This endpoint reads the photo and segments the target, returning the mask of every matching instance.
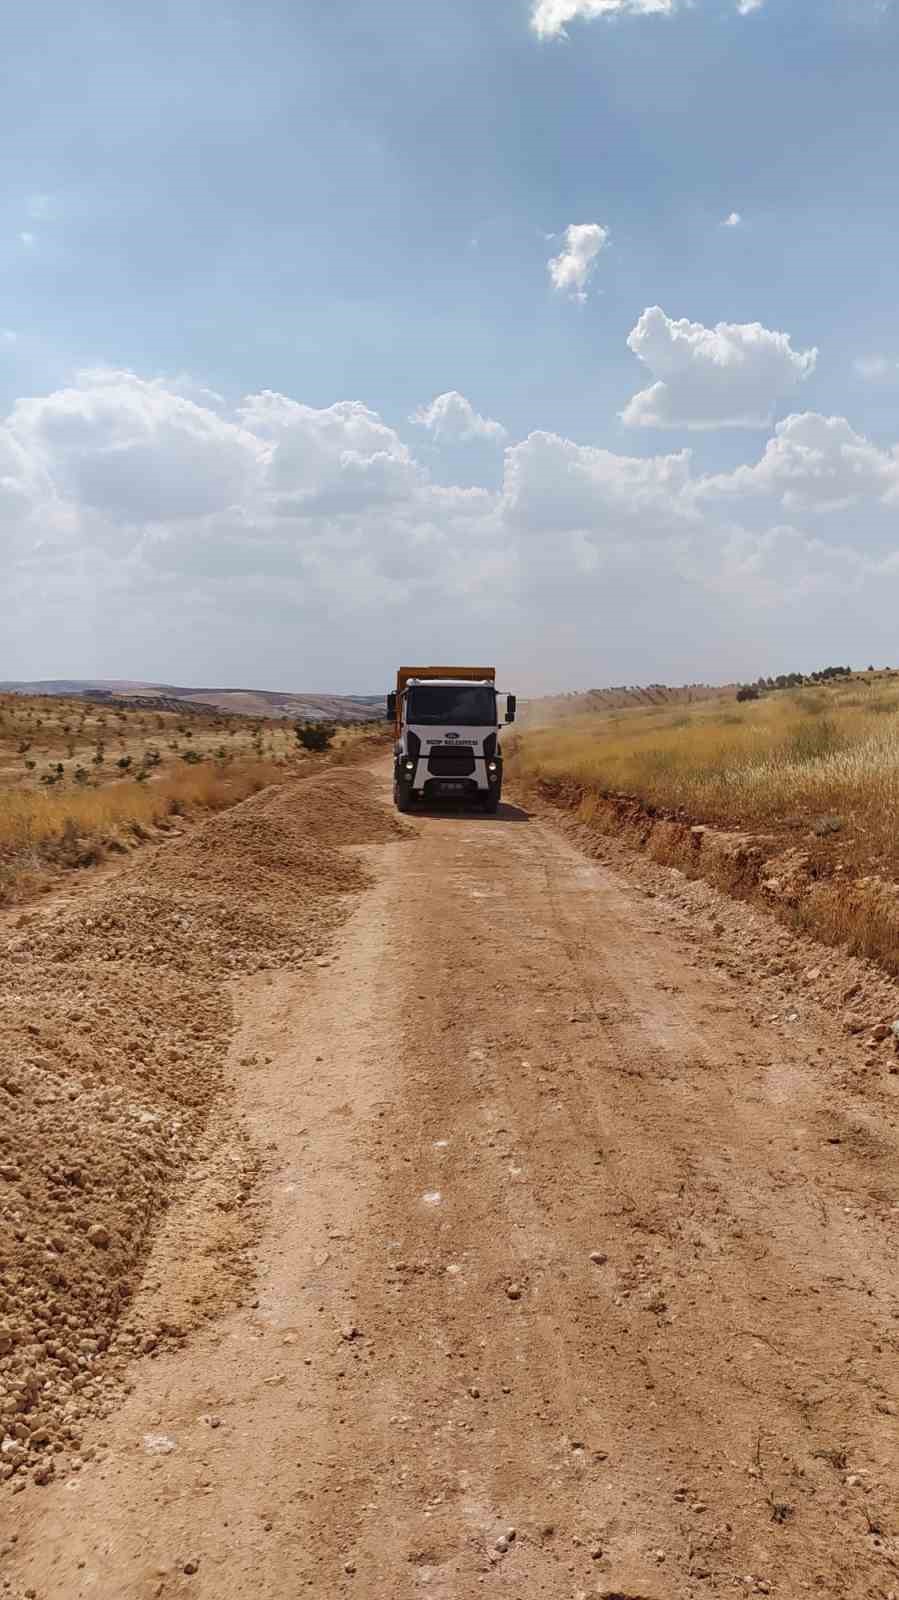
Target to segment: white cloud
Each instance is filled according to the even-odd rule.
[[[498,422],[475,411],[466,397],[456,391],[449,391],[436,397],[429,406],[422,406],[410,417],[410,421],[427,429],[438,440],[448,442],[464,442],[479,438],[499,442],[506,438],[506,429]]]
[[[871,503],[899,501],[899,448],[883,451],[853,429],[845,418],[808,413],[791,415],[779,423],[758,464],[740,466],[733,473],[707,478],[700,492],[704,495],[743,496],[760,493],[775,496],[790,510],[834,511],[867,501]]]
[[[265,458],[265,445],[243,428],[153,382],[144,381],[127,372],[100,370],[82,372],[76,385],[43,398],[18,400],[8,421],[11,433],[32,459],[51,477],[58,495],[113,522],[140,525],[213,512],[240,501],[259,474]]]
[[[843,658],[887,659],[893,639],[899,547],[894,531],[899,493],[899,450],[878,448],[841,418],[796,415],[781,423],[757,461],[712,479],[697,472],[689,451],[627,456],[542,431],[507,446],[502,484],[497,490],[436,483],[394,430],[359,400],[317,408],[272,391],[251,395],[234,411],[180,394],[169,382],[100,369],[53,393],[18,401],[0,428],[0,526],[6,603],[4,653],[9,677],[77,672],[183,681],[237,681],[377,690],[387,683],[397,650],[496,656],[514,687],[536,688],[586,682],[756,675],[774,660],[816,662],[838,653]],[[826,514],[851,501],[851,519]]]
[[[548,271],[555,289],[580,301],[586,300],[586,286],[594,270],[596,259],[609,240],[609,230],[598,223],[570,224],[564,233],[565,249],[547,263]]]
[[[899,362],[889,359],[882,355],[869,356],[856,358],[853,364],[854,369],[858,376],[868,381],[878,381],[895,376],[899,369]]]
[[[736,8],[738,13],[743,16],[748,15],[760,9],[764,5],[764,0],[737,0],[737,4]]]
[[[320,411],[268,390],[247,398],[236,414],[250,436],[266,441],[271,447],[266,479],[280,515],[340,514],[367,504],[383,504],[412,494],[422,474],[398,435],[360,402],[339,402]]]
[[[566,24],[579,18],[586,21],[626,14],[635,15],[668,15],[674,11],[676,0],[534,0],[531,17],[531,27],[540,38],[565,36]]]
[[[31,232],[22,230],[19,234],[19,239],[23,246],[27,248],[33,247],[35,243],[35,235]]]
[[[0,341],[9,344],[15,343],[17,339],[17,335],[15,331],[10,329],[0,329]]]
[[[778,399],[792,390],[815,369],[817,350],[794,351],[788,334],[765,329],[760,323],[734,324],[721,322],[711,328],[683,319],[671,320],[659,306],[646,308],[628,337],[628,346],[658,379],[651,387],[634,395],[621,415],[628,426],[700,429],[727,427],[763,427],[769,425]]]
[[[721,226],[729,228],[735,228],[740,226],[743,220],[741,214],[733,210],[722,222]]]
[[[601,537],[640,525],[646,533],[664,524],[670,531],[674,523],[693,514],[686,491],[690,481],[690,451],[647,458],[626,457],[606,450],[576,444],[553,433],[535,432],[507,450],[503,502],[504,515],[523,529],[550,534],[577,529]]]

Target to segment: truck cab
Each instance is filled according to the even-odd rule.
[[[495,668],[464,668],[416,667],[399,669],[396,691],[388,696],[388,714],[395,722],[394,798],[399,811],[408,811],[416,799],[456,797],[479,804],[487,812],[496,813],[502,790],[502,759]],[[515,695],[505,695],[505,723],[514,722],[516,706]]]

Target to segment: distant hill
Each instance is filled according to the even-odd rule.
[[[133,707],[151,706],[158,709],[211,710],[260,718],[338,721],[344,723],[357,723],[383,719],[385,705],[384,696],[351,696],[244,689],[198,688],[129,680],[56,679],[50,680],[0,682],[0,692],[30,695],[70,696]]]
[[[644,686],[615,686],[529,699],[523,708],[525,721],[540,722],[558,717],[645,707],[695,703],[735,693],[737,685],[709,685],[700,683],[678,686],[655,684]]]

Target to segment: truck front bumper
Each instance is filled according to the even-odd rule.
[[[490,764],[494,770],[488,770],[488,761],[482,757],[475,757],[474,772],[466,775],[436,774],[430,772],[428,758],[422,757],[416,761],[414,769],[410,772],[406,758],[400,758],[397,769],[415,794],[434,797],[460,797],[482,795],[502,784],[502,760],[492,759]]]

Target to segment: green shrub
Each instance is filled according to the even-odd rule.
[[[306,750],[313,752],[323,752],[328,750],[331,746],[336,730],[333,724],[322,722],[295,724],[295,735],[301,747]]]

